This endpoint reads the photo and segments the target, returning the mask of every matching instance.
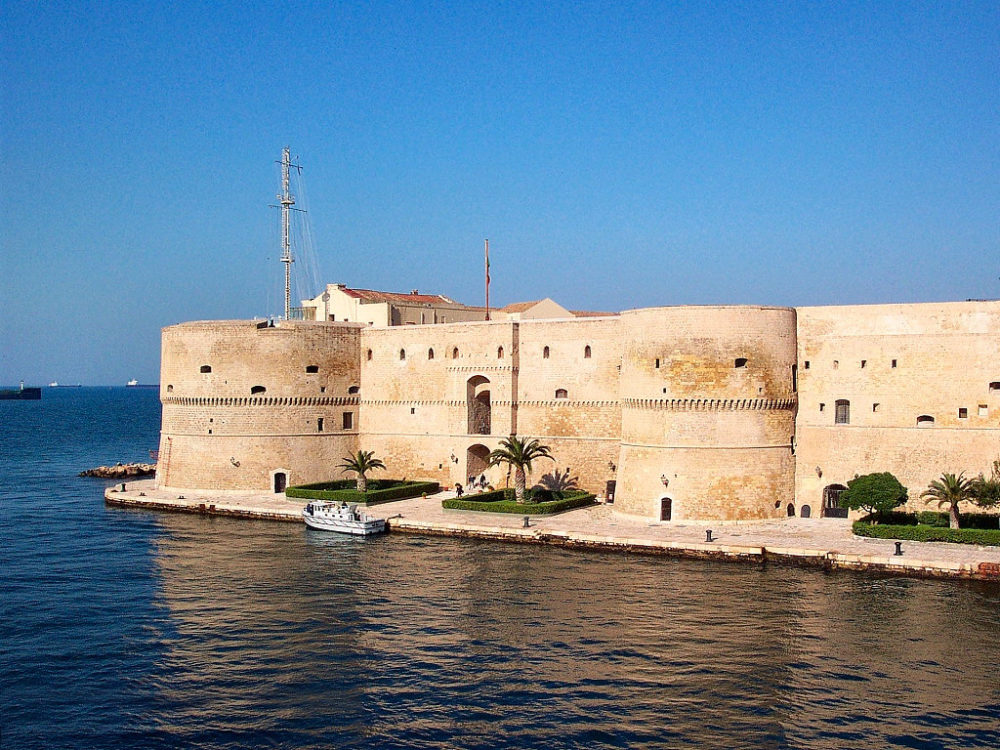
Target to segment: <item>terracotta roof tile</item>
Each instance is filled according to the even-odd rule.
[[[410,294],[404,293],[396,293],[363,289],[355,289],[344,287],[342,291],[353,298],[360,299],[370,302],[382,303],[389,302],[408,302],[440,304],[458,304],[443,295]]]

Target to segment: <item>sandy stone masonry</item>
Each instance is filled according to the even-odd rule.
[[[161,386],[163,417],[157,487],[260,492],[336,477],[341,456],[361,448],[377,452],[394,476],[432,479],[449,486],[483,474],[496,486],[506,481],[502,468],[486,469],[485,456],[509,433],[537,437],[550,446],[556,461],[536,464],[533,480],[558,472],[599,495],[614,492],[616,511],[649,521],[744,520],[826,515],[841,487],[856,474],[892,470],[910,489],[912,508],[925,509],[918,493],[942,471],[984,472],[1000,453],[1000,301],[792,309],[748,306],[650,308],[610,316],[547,320],[517,319],[374,327],[340,321],[203,321],[168,327],[163,330]]]

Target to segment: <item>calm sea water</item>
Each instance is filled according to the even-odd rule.
[[[308,531],[300,526],[112,509],[102,504],[102,481],[76,478],[77,471],[104,463],[144,459],[157,442],[159,407],[154,390],[96,389],[46,390],[42,402],[0,402],[0,744],[12,748],[643,747],[947,748],[1000,746],[1000,588],[979,583],[946,583],[638,557],[406,536],[361,540]]]

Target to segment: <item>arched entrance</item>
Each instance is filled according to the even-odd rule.
[[[672,518],[672,499],[668,497],[660,498],[660,521],[670,521]]]
[[[491,434],[491,405],[490,382],[485,376],[474,376],[467,381],[468,434],[487,435]]]
[[[824,488],[823,493],[823,501],[821,511],[821,517],[838,518],[848,518],[848,509],[840,507],[839,500],[842,493],[847,490],[846,486],[839,484],[831,484]]]
[[[276,494],[283,493],[287,487],[288,478],[288,474],[287,470],[281,469],[271,472],[272,480],[272,491]]]
[[[786,513],[788,517],[795,517],[795,508],[793,503],[788,503],[786,509]]]
[[[490,453],[490,449],[481,444],[471,445],[467,450],[467,477],[472,477],[477,479],[486,472],[488,465],[488,457]]]
[[[800,509],[800,518],[811,518],[811,509],[809,505],[803,505]]]

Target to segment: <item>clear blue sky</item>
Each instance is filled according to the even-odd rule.
[[[275,225],[276,161],[286,143],[304,164],[312,231],[324,281],[399,291],[442,292],[469,304],[482,303],[482,239],[490,238],[494,299],[498,304],[550,296],[568,307],[608,310],[657,305],[754,303],[796,305],[1000,298],[1000,2],[867,3],[469,2],[57,2],[6,0],[1,13],[2,256],[0,382],[121,384],[130,377],[157,382],[160,327],[190,319],[254,317],[281,311]]]

